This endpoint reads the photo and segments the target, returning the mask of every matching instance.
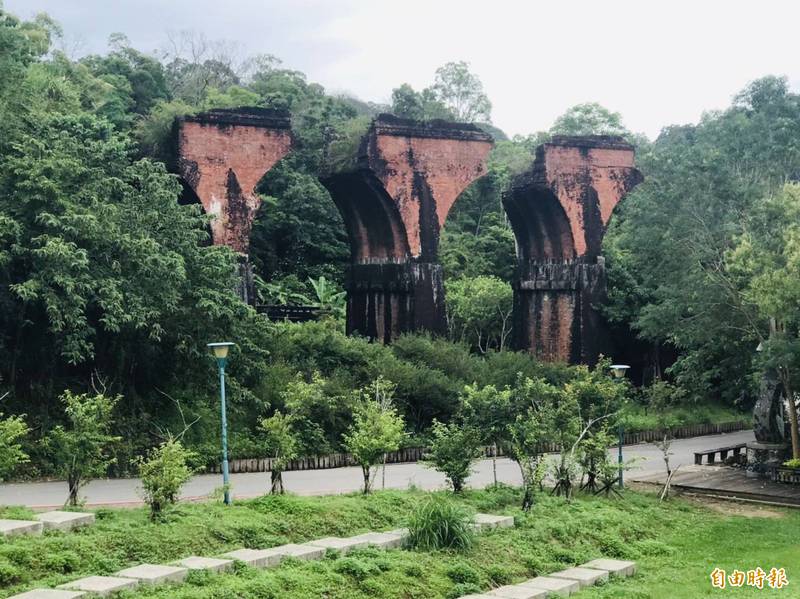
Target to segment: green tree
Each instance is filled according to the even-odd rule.
[[[469,64],[463,61],[450,62],[437,69],[433,88],[438,99],[450,110],[455,120],[463,122],[491,122],[491,103],[483,88],[483,84],[477,76],[469,70]]]
[[[466,421],[479,432],[483,443],[492,447],[493,472],[494,483],[497,487],[497,473],[496,460],[498,448],[507,446],[509,432],[507,427],[514,421],[514,413],[512,409],[511,392],[509,388],[498,390],[494,385],[480,386],[475,384],[465,386],[461,397],[463,414]]]
[[[391,405],[391,397],[393,393],[393,386],[389,381],[379,378],[369,387],[362,390],[362,400],[354,412],[354,422],[345,436],[345,446],[362,469],[364,482],[363,493],[368,494],[372,488],[373,476],[370,471],[387,453],[398,449],[404,435],[404,423],[402,418]]]
[[[176,503],[181,489],[191,477],[194,471],[187,465],[193,454],[186,450],[178,439],[170,437],[158,447],[149,452],[146,459],[139,459],[139,473],[142,483],[144,498],[150,509],[151,520],[156,520],[161,517],[165,508]]]
[[[470,474],[473,463],[482,455],[481,438],[480,433],[474,428],[459,422],[453,422],[446,424],[434,421],[431,431],[431,439],[430,447],[425,456],[425,462],[444,474],[451,485],[455,494],[463,490],[464,483]]]
[[[738,243],[726,256],[731,286],[735,289],[741,289],[742,308],[748,311],[751,324],[749,334],[761,337],[763,367],[776,371],[783,389],[790,427],[793,458],[800,458],[800,434],[798,424],[798,403],[796,392],[800,368],[800,256],[800,184],[787,184],[775,195],[767,198],[754,209],[744,231],[738,239]]]
[[[293,416],[285,415],[277,410],[273,415],[260,421],[260,426],[265,436],[265,442],[267,453],[272,460],[271,475],[271,494],[284,494],[282,474],[289,462],[298,457],[299,440],[293,426]]]
[[[568,135],[572,136],[591,135],[618,135],[625,136],[631,134],[622,123],[622,117],[620,113],[611,111],[596,103],[584,103],[573,106],[556,119],[549,131],[550,135]]]
[[[448,327],[452,338],[468,342],[480,352],[485,353],[493,348],[502,351],[505,347],[507,339],[511,331],[511,318],[513,307],[513,291],[509,284],[495,277],[480,276],[473,279],[462,279],[446,282],[448,315]]]
[[[0,412],[0,481],[6,480],[20,464],[27,463],[30,459],[23,449],[19,441],[28,434],[29,428],[22,416],[16,416],[4,417]]]
[[[111,451],[120,438],[109,433],[112,425],[112,413],[121,396],[110,398],[103,395],[75,394],[66,390],[61,397],[67,421],[67,426],[58,425],[48,434],[47,443],[51,458],[56,466],[57,473],[67,479],[68,487],[68,496],[67,503],[71,506],[78,506],[80,489],[93,478],[105,475],[108,469],[116,460]]]

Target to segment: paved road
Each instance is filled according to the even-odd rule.
[[[283,476],[286,490],[301,495],[316,495],[357,492],[362,486],[361,468],[356,467],[285,472]],[[66,482],[0,484],[0,505],[23,505],[35,508],[50,508],[62,505],[67,495]],[[93,480],[83,491],[88,506],[137,504],[141,502],[140,483],[138,479]],[[445,486],[445,479],[441,474],[421,464],[393,464],[386,467],[385,488],[404,489],[412,485],[425,489],[437,489]],[[673,467],[680,464],[692,464],[695,451],[725,446],[754,440],[752,430],[678,440],[673,443],[671,463]],[[636,458],[636,467],[627,476],[635,479],[637,475],[652,474],[664,468],[661,452],[654,445],[642,444],[623,447],[624,459]],[[235,498],[262,496],[269,488],[269,473],[244,473],[230,475]],[[193,478],[184,488],[182,498],[189,500],[204,498],[221,485],[221,475],[201,475]],[[480,460],[467,484],[473,487],[484,487],[492,483],[492,460]],[[498,479],[504,483],[520,485],[521,479],[517,465],[508,459],[497,459]],[[379,472],[376,487],[380,488],[381,480]],[[616,456],[616,448],[611,453]]]

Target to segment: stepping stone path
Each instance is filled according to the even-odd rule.
[[[553,596],[568,596],[577,592],[582,588],[595,584],[600,581],[607,581],[609,576],[624,577],[633,575],[636,570],[636,562],[608,559],[596,559],[579,567],[571,568],[545,576],[538,577],[519,584],[502,586],[483,593],[462,596],[460,599],[495,599],[499,598],[512,599],[542,599]]]
[[[134,588],[139,584],[138,580],[127,578],[108,576],[90,576],[59,586],[58,589],[65,589],[75,591],[84,591],[96,596],[106,596],[122,590]]]
[[[172,565],[143,564],[122,570],[113,576],[92,576],[70,582],[55,589],[38,589],[14,596],[8,599],[72,599],[89,595],[109,595],[119,590],[132,588],[140,584],[159,584],[171,582],[183,582],[190,570],[208,570],[214,572],[222,572],[230,568],[236,560],[256,568],[265,568],[278,565],[285,557],[306,560],[321,559],[330,548],[344,554],[355,549],[370,546],[386,549],[400,548],[410,535],[407,527],[386,532],[370,532],[348,538],[328,537],[303,544],[288,544],[267,549],[240,549],[223,554],[219,559],[195,556],[185,558]],[[473,525],[479,531],[511,527],[515,524],[512,517],[477,513]],[[64,516],[51,516],[52,527],[66,530],[93,522],[94,514],[88,514],[92,520],[71,519]],[[12,522],[37,527],[40,534],[46,521],[0,521],[0,531],[4,522]],[[509,596],[496,594],[501,589],[496,589],[490,594],[470,597],[495,599]],[[528,595],[517,594],[510,597],[539,597],[537,589],[528,589]],[[69,512],[53,512],[49,514],[73,514]]]

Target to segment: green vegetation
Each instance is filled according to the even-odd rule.
[[[472,547],[475,535],[472,525],[472,518],[473,514],[462,506],[447,499],[433,497],[414,510],[408,519],[408,545],[414,549],[431,551],[436,550],[451,550],[457,552],[463,552],[468,550]]]
[[[285,495],[238,502],[230,508],[217,504],[180,504],[170,511],[163,522],[151,523],[147,509],[100,510],[96,525],[75,533],[48,533],[41,537],[17,537],[0,545],[0,574],[6,591],[13,593],[36,586],[60,584],[89,574],[107,574],[140,562],[166,563],[192,554],[213,555],[244,546],[264,547],[333,535],[347,536],[373,530],[388,530],[406,525],[417,508],[430,502],[431,495],[462,510],[514,515],[516,528],[477,535],[467,551],[392,551],[362,550],[341,558],[330,557],[319,562],[288,562],[272,570],[237,569],[234,573],[216,576],[193,575],[183,586],[145,589],[128,596],[161,598],[280,597],[303,599],[325,593],[342,598],[383,597],[452,598],[475,587],[483,589],[547,573],[601,556],[637,560],[641,572],[631,580],[583,592],[593,598],[693,599],[711,594],[709,575],[713,568],[785,567],[791,584],[800,555],[794,536],[800,524],[800,513],[775,509],[765,510],[767,518],[725,514],[678,499],[660,504],[654,496],[627,491],[624,501],[580,496],[573,502],[542,495],[527,515],[519,511],[520,491],[501,486],[497,490],[467,491],[461,496],[415,492],[379,492],[366,496],[357,495],[302,498]],[[757,597],[767,591],[727,590],[733,597]],[[30,515],[19,509],[4,509],[0,517]],[[732,551],[731,539],[747,540]]]
[[[163,512],[167,507],[176,503],[180,491],[183,486],[191,477],[193,472],[187,463],[191,459],[191,454],[185,450],[179,441],[173,438],[169,438],[157,448],[153,449],[146,458],[139,462],[139,473],[144,493],[144,499],[150,508],[151,519],[155,520],[163,516]]]

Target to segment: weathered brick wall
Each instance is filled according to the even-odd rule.
[[[504,202],[517,242],[517,274],[515,282],[514,317],[515,345],[547,360],[593,363],[601,352],[607,352],[610,346],[606,329],[596,306],[604,300],[606,289],[604,262],[600,255],[603,237],[615,206],[643,177],[634,167],[634,148],[619,138],[590,136],[586,137],[558,137],[538,148],[535,162],[531,170],[516,179]]]
[[[362,143],[355,170],[335,174],[321,179],[330,192],[342,215],[350,237],[352,266],[348,284],[348,332],[356,332],[387,342],[403,332],[422,329],[443,332],[445,325],[443,278],[438,260],[439,234],[452,205],[467,186],[486,172],[486,159],[492,146],[492,138],[473,126],[439,121],[419,122],[382,115],[373,123]]]
[[[217,110],[181,118],[177,124],[178,169],[181,176],[197,195],[207,214],[214,216],[210,225],[214,244],[228,245],[241,254],[248,254],[251,225],[261,202],[254,189],[261,178],[282,158],[290,151],[292,142],[289,119],[286,115],[262,109],[241,108],[230,110]]]

